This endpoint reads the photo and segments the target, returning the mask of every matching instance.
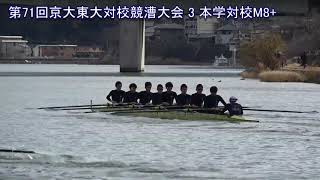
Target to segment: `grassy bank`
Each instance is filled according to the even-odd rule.
[[[287,71],[266,71],[259,74],[259,79],[264,82],[304,82],[306,81],[306,77],[302,74],[297,72]]]
[[[264,71],[259,73],[254,71],[249,72],[247,71],[241,73],[242,78],[248,78],[259,79],[264,82],[301,82],[316,83],[320,84],[320,67],[310,67],[304,68],[296,64],[291,64],[281,70],[273,71]]]

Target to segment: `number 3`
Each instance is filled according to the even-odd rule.
[[[193,18],[195,14],[194,13],[194,8],[189,8],[189,12],[188,16],[191,18]]]

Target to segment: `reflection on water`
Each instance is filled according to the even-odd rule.
[[[73,112],[50,111],[27,109],[44,106],[87,104],[91,99],[95,103],[103,103],[106,93],[113,88],[116,80],[122,81],[125,89],[132,81],[138,84],[138,90],[142,90],[145,81],[151,81],[154,85],[171,81],[175,84],[174,90],[179,91],[179,84],[187,83],[191,94],[198,83],[204,84],[205,93],[209,93],[209,87],[216,84],[219,88],[219,94],[226,99],[231,96],[237,96],[242,104],[246,106],[260,106],[267,109],[282,109],[307,111],[318,110],[320,92],[318,85],[312,84],[290,83],[263,83],[253,80],[240,81],[238,77],[213,77],[204,75],[195,77],[119,77],[115,76],[101,77],[0,77],[0,116],[0,148],[12,148],[32,150],[38,152],[31,158],[25,154],[0,153],[0,179],[48,179],[52,178],[69,179],[92,179],[96,178],[133,179],[204,179],[213,178],[222,179],[226,178],[231,179],[243,178],[248,179],[299,179],[303,178],[312,179],[318,179],[320,166],[319,114],[289,114],[262,112],[246,112],[247,116],[260,120],[259,124],[245,123],[237,124],[222,122],[190,121],[164,120],[113,116],[109,114],[88,114]],[[207,71],[196,67],[189,67],[194,71]],[[165,68],[154,66],[154,70],[161,71]],[[186,68],[173,67],[183,72]],[[0,65],[1,72],[8,71]],[[77,68],[69,71],[85,71]],[[95,68],[86,71],[94,72]],[[69,66],[61,66],[67,70]],[[48,68],[41,65],[43,70]],[[29,69],[24,71],[35,71]]]

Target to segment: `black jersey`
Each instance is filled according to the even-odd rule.
[[[152,93],[152,104],[155,105],[159,105],[163,103],[163,93]]]
[[[213,108],[218,107],[219,102],[221,102],[225,107],[226,105],[226,103],[220,95],[208,95],[205,99],[204,103],[204,107],[207,108]]]
[[[194,93],[193,95],[192,93],[191,100],[191,105],[196,105],[194,106],[202,107],[204,101],[206,97],[206,96],[207,95],[203,94]]]
[[[135,92],[128,91],[127,93],[126,91],[123,102],[126,103],[137,103],[138,99],[138,94],[139,93]]]
[[[122,102],[125,94],[125,91],[121,90],[113,90],[107,95],[106,99],[107,97],[107,100],[112,101],[116,101],[114,102],[120,103]]]
[[[139,103],[143,105],[150,103],[152,99],[152,93],[147,91],[141,91],[138,96],[139,100]]]
[[[237,103],[230,103],[226,105],[224,111],[227,111],[228,110],[230,115],[243,115],[243,109],[241,105]]]
[[[167,91],[163,93],[163,102],[168,103],[170,105],[172,105],[174,101],[177,96],[176,92],[172,91],[169,92]]]
[[[191,101],[191,95],[187,94],[181,94],[176,97],[176,101],[177,105],[182,106],[186,105],[190,105]]]

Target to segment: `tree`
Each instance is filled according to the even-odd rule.
[[[244,66],[250,68],[255,68],[259,70],[262,68],[266,69],[275,70],[280,68],[281,62],[278,56],[276,55],[280,52],[282,52],[286,51],[286,44],[282,38],[279,34],[268,34],[264,36],[256,39],[250,42],[244,44],[240,46],[239,52],[240,56],[240,63]]]

